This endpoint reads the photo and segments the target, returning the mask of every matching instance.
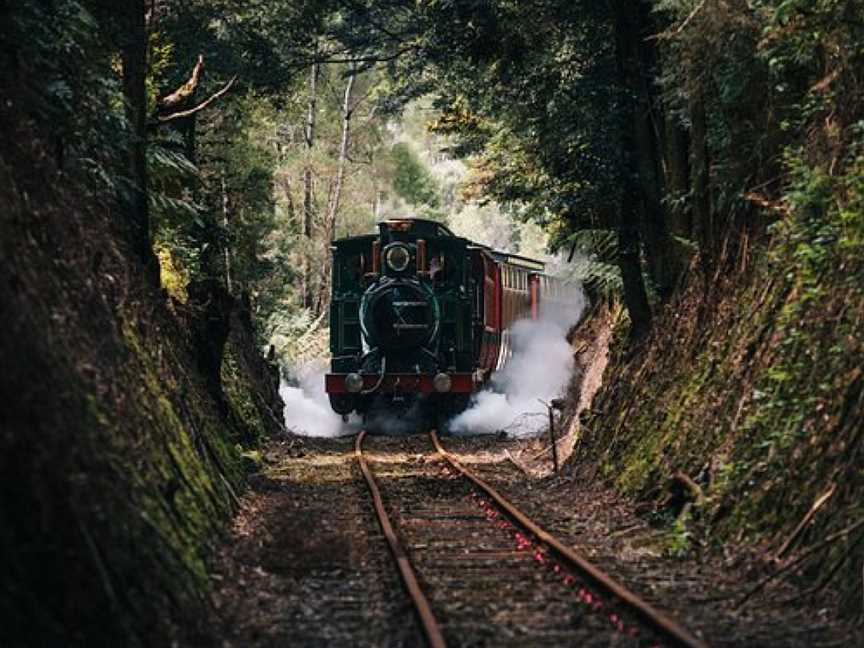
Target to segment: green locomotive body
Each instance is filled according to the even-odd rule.
[[[360,413],[375,427],[374,420],[400,420],[404,427],[441,423],[466,407],[471,396],[509,356],[508,331],[510,323],[522,317],[537,316],[540,286],[550,283],[540,262],[497,252],[457,236],[438,222],[419,219],[396,219],[379,223],[379,234],[338,239],[332,245],[331,370],[324,380],[333,410],[340,414]]]

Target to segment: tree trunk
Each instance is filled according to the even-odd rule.
[[[669,223],[671,233],[682,238],[690,239],[693,235],[691,214],[687,205],[683,204],[682,198],[690,193],[689,136],[687,131],[667,107],[664,117],[665,145],[665,159],[667,192],[675,199],[676,205],[668,211],[670,216]]]
[[[684,108],[670,98],[660,96],[657,101],[657,111],[660,116],[662,163],[662,173],[664,181],[664,192],[666,199],[667,229],[671,235],[692,240],[692,220],[689,203],[685,199],[690,193],[689,135],[678,113]],[[658,42],[655,50],[660,70],[670,70],[682,65],[681,55],[675,52],[672,45]],[[673,26],[668,14],[655,14],[651,18],[657,33],[671,29]]]
[[[714,245],[713,234],[714,230],[710,191],[710,161],[707,140],[707,119],[703,92],[700,83],[691,83],[689,102],[689,108],[691,123],[691,158],[693,201],[693,228],[700,246],[700,257],[703,270],[707,271],[711,267],[714,254]]]
[[[623,166],[621,200],[618,210],[617,229],[619,266],[622,276],[624,302],[631,320],[631,338],[638,339],[651,329],[651,312],[642,275],[640,259],[639,210],[644,198],[644,184],[638,157],[646,152],[638,147],[639,131],[636,98],[640,96],[639,62],[635,40],[638,36],[634,21],[633,8],[627,0],[618,0],[613,4],[615,11],[616,57],[620,87],[621,104],[619,117],[620,123],[619,129],[621,161]]]
[[[632,192],[624,192],[617,229],[618,249],[618,263],[622,278],[624,302],[631,321],[630,338],[637,341],[650,331],[652,315],[642,275],[639,250],[640,246],[636,209],[634,207]]]
[[[235,302],[217,279],[211,277],[190,282],[187,287],[191,317],[190,325],[195,351],[196,362],[204,377],[207,388],[219,407],[221,416],[227,419],[230,415],[230,409],[222,387],[221,374],[225,345],[230,333],[231,315]]]
[[[145,0],[131,0],[121,4],[123,28],[120,40],[120,54],[122,70],[122,83],[127,118],[132,128],[132,139],[128,154],[128,171],[133,181],[133,194],[130,206],[130,218],[134,247],[149,266],[153,256],[150,239],[148,200],[148,185],[146,155],[146,127],[147,113],[145,83],[147,64],[147,46],[148,40],[145,13]]]
[[[648,263],[648,269],[662,299],[670,297],[674,281],[672,250],[662,199],[665,190],[662,169],[662,157],[658,124],[660,120],[659,97],[654,82],[659,67],[655,41],[647,38],[656,28],[648,6],[639,2],[635,7],[619,5],[619,43],[623,67],[623,83],[635,101],[633,118],[631,122],[634,133],[636,165],[641,191],[641,227]]]
[[[352,64],[344,94],[342,109],[342,129],[339,153],[337,163],[337,171],[335,180],[328,204],[327,222],[327,246],[334,238],[344,179],[350,135],[350,122],[352,115],[351,96],[356,77],[356,72]]]
[[[231,258],[229,230],[229,197],[227,189],[227,184],[224,171],[223,171],[220,178],[221,182],[221,189],[223,225],[223,245],[226,288],[229,295],[233,295],[232,277]]]
[[[309,84],[309,95],[305,133],[306,161],[303,176],[304,195],[303,200],[303,234],[307,250],[311,249],[314,217],[312,153],[314,145],[316,118],[317,90],[317,84],[320,66],[316,63],[311,66]],[[304,306],[308,308],[312,307],[314,297],[312,293],[311,280],[312,270],[309,255],[304,252],[301,293]]]
[[[325,258],[335,234],[347,159],[348,150],[350,139],[350,126],[353,109],[351,102],[353,89],[356,78],[356,67],[351,63],[343,99],[342,112],[342,129],[335,181],[329,198],[326,222],[325,253]],[[330,281],[330,264],[326,263],[320,289],[319,307],[317,312],[322,312],[329,305]]]

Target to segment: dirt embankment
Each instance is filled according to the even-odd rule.
[[[620,314],[620,309],[598,303],[584,322],[574,329],[569,337],[574,359],[574,370],[567,389],[562,408],[554,412],[554,433],[556,440],[557,458],[560,466],[564,466],[572,454],[582,434],[581,415],[591,408],[594,397],[602,385],[603,376],[609,360],[609,350],[614,322]],[[506,448],[507,458],[528,476],[534,478],[548,477],[554,473],[554,460],[547,426],[545,432],[539,436]]]
[[[239,445],[279,426],[276,384],[256,353],[238,303],[224,342],[227,358],[216,393],[202,370],[201,350],[189,330],[200,313],[190,306],[171,305],[165,294],[148,280],[145,266],[131,250],[121,210],[113,208],[110,192],[100,193],[58,167],[38,132],[21,130],[0,138],[0,339],[0,480],[0,644],[5,646],[165,644],[177,626],[197,617],[207,586],[205,563],[211,543],[231,518],[243,480]]]
[[[860,260],[845,259],[842,272],[812,274],[800,262],[800,243],[776,241],[755,265],[716,279],[708,288],[695,277],[688,288],[656,318],[653,335],[636,350],[614,341],[611,361],[578,448],[579,463],[596,465],[603,476],[621,490],[643,501],[656,518],[676,535],[675,551],[694,554],[729,551],[732,544],[764,561],[755,578],[777,573],[781,578],[799,576],[823,606],[850,615],[861,615],[861,574],[864,563],[864,479],[860,468],[864,442],[864,385],[861,361],[864,356],[864,298]]]

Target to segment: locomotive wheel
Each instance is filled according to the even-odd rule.
[[[470,394],[452,394],[448,395],[440,395],[434,404],[434,419],[437,431],[442,434],[450,434],[449,424],[451,420],[466,410],[470,403]]]

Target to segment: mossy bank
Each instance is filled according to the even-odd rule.
[[[581,445],[582,455],[600,463],[600,473],[627,492],[654,502],[672,531],[670,547],[681,551],[720,547],[729,541],[747,543],[781,562],[812,552],[794,572],[809,578],[814,590],[822,593],[829,584],[840,588],[844,612],[861,615],[861,573],[864,560],[864,470],[864,264],[864,158],[860,157],[839,177],[798,166],[784,202],[789,212],[771,228],[768,248],[737,257],[737,264],[707,280],[694,272],[684,292],[662,311],[652,336],[634,349],[620,339]]]
[[[111,197],[74,180],[57,165],[40,133],[21,119],[19,129],[6,132],[0,159],[0,365],[0,480],[0,644],[7,646],[70,645],[167,645],[173,637],[194,636],[208,587],[207,562],[211,547],[231,517],[243,487],[242,452],[279,428],[280,407],[273,370],[258,356],[242,300],[229,300],[223,352],[228,358],[215,383],[207,373],[208,349],[201,350],[196,324],[208,311],[171,299],[150,276],[154,273],[130,248],[121,208]]]

